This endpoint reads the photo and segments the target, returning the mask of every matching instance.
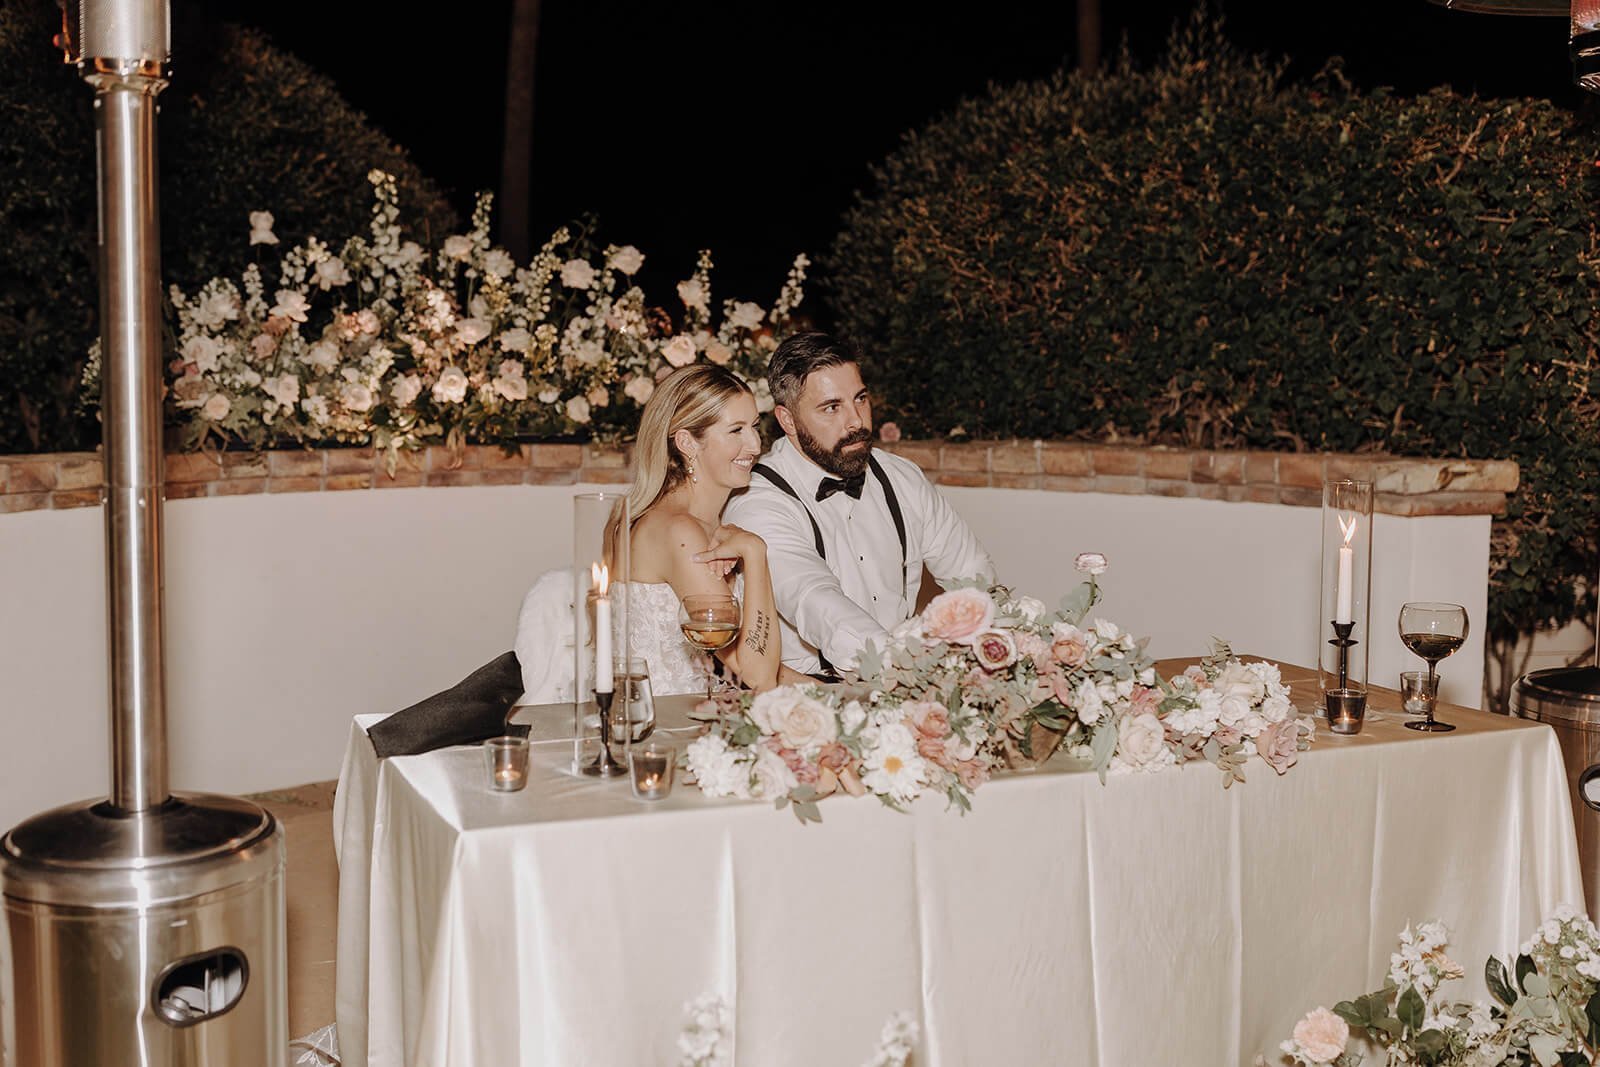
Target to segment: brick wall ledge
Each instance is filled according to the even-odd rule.
[[[1517,488],[1520,473],[1515,462],[1499,460],[1446,460],[1386,456],[1196,450],[1020,440],[957,442],[921,440],[882,446],[918,464],[941,485],[1141,495],[1320,507],[1323,480],[1333,476],[1375,481],[1377,512],[1402,516],[1504,514],[1506,496]],[[623,484],[629,477],[626,449],[578,444],[526,444],[510,455],[495,446],[469,446],[457,454],[441,446],[403,455],[393,477],[370,447],[219,454],[175,453],[166,459],[166,499],[285,492],[360,490],[429,486]],[[0,513],[97,506],[102,501],[104,480],[98,452],[0,456]]]

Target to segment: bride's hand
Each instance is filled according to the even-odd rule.
[[[758,558],[765,559],[766,547],[764,540],[752,532],[731,524],[723,524],[714,531],[706,548],[692,557],[695,562],[707,564],[714,572],[725,578],[739,563]]]

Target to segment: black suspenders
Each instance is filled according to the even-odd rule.
[[[906,528],[899,502],[886,473],[876,458],[869,454],[868,463],[872,472],[882,487],[887,505],[895,526],[901,550],[902,598],[908,591],[905,574],[908,554]],[[779,474],[763,463],[757,463],[752,471],[760,474],[781,491],[800,503],[812,527],[815,547],[819,556],[826,562],[826,552],[820,528],[809,508],[790,484]],[[819,648],[818,655],[824,670],[831,674],[836,673]]]

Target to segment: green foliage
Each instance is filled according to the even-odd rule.
[[[342,100],[330,81],[272,47],[256,32],[211,24],[201,4],[175,8],[173,84],[161,94],[158,126],[164,281],[192,290],[217,273],[237,274],[250,258],[248,212],[272,209],[279,238],[292,245],[308,233],[344,234],[365,228],[368,204],[348,191],[362,188],[373,166],[396,174],[413,213],[403,222],[420,234],[448,232],[457,221],[439,191],[359,113]],[[0,0],[0,99],[8,116],[7,135],[0,143],[0,263],[0,453],[92,448],[100,434],[92,416],[77,409],[79,378],[98,325],[93,91],[50,45],[61,11],[51,0]]]
[[[1212,446],[1516,459],[1523,486],[1495,531],[1489,634],[1499,640],[1582,615],[1572,579],[1595,574],[1594,516],[1600,469],[1595,390],[1596,144],[1592,127],[1540,100],[1478,100],[1441,89],[1412,99],[1351,88],[1335,63],[1307,84],[1287,84],[1278,65],[1230,46],[1218,21],[1197,13],[1153,70],[1137,70],[1127,58],[1102,75],[1059,74],[1044,82],[997,88],[910,135],[874,172],[876,189],[860,195],[831,251],[825,284],[843,325],[861,342],[883,395],[882,416],[922,434],[1010,435]]]

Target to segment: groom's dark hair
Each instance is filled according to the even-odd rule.
[[[825,333],[813,331],[792,335],[780,344],[769,361],[767,376],[769,389],[776,404],[792,408],[798,399],[807,376],[814,371],[828,367],[861,363],[857,351],[849,342]]]

